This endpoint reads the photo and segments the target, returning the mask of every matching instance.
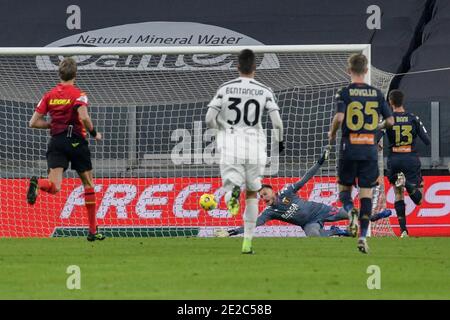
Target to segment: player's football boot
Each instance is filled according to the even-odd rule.
[[[395,181],[395,185],[398,189],[400,187],[404,187],[405,185],[406,180],[405,176],[401,171],[399,174],[398,172],[396,183]]]
[[[386,218],[392,215],[392,211],[389,209],[384,209],[384,210],[378,213],[371,215],[370,221],[374,222],[375,221],[385,218]]]
[[[101,241],[105,239],[106,237],[102,234],[98,232],[98,228],[97,227],[97,232],[95,234],[89,233],[87,237],[87,240],[91,242],[94,241]]]
[[[244,238],[242,248],[242,254],[252,254],[254,253],[252,249],[252,241],[250,239]]]
[[[240,194],[240,187],[236,186],[235,186],[231,194],[231,198],[228,200],[227,204],[227,208],[229,212],[230,212],[232,216],[236,216],[239,212],[240,206],[239,200]]]
[[[330,228],[330,232],[331,230],[332,234],[331,236],[339,237],[343,236],[347,237],[352,236],[348,230],[342,230],[337,226],[333,225]]]
[[[34,176],[30,179],[29,184],[29,185],[27,193],[27,202],[32,205],[35,204],[37,198],[38,192],[38,178],[35,176]]]
[[[400,236],[401,238],[405,238],[409,237],[408,232],[405,230],[403,230]]]
[[[358,209],[354,208],[353,207],[349,214],[349,223],[347,229],[351,235],[352,237],[356,237],[358,232],[358,218],[359,214]]]
[[[368,241],[364,238],[358,240],[358,244],[357,246],[358,250],[362,253],[368,254],[369,252],[369,248],[367,242]]]

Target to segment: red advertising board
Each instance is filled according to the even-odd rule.
[[[219,201],[223,196],[223,191],[220,187],[220,178],[103,178],[96,180],[97,218],[101,225],[112,227],[122,226],[127,227],[151,226],[156,227],[191,227],[236,226],[242,223],[241,214],[234,218],[228,214],[222,200],[218,209],[207,212],[198,208],[198,197],[204,193],[215,193]],[[0,179],[0,237],[49,237],[57,227],[83,227],[88,225],[84,207],[83,190],[77,179],[64,179],[62,191],[56,195],[50,195],[40,192],[36,205],[30,206],[26,202],[27,179]],[[406,197],[406,212],[411,236],[450,236],[450,175],[439,177],[425,177],[424,201],[420,207],[414,205],[410,199]],[[339,206],[334,177],[324,178],[313,178],[300,192],[302,198]],[[297,179],[291,178],[268,178],[263,181],[271,184],[277,189]],[[393,190],[386,180],[386,196],[388,208],[393,208],[394,196]],[[394,215],[389,220],[397,234],[397,220]],[[270,224],[283,224],[273,220]]]

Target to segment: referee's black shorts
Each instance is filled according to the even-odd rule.
[[[69,166],[69,161],[71,164],[71,169],[81,173],[83,172],[92,170],[91,156],[87,139],[77,136],[67,137],[67,133],[63,133],[52,137],[49,142],[48,149],[46,154],[48,167],[49,169],[60,168],[64,168],[64,172]]]

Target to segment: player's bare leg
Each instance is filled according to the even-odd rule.
[[[96,207],[95,192],[94,187],[92,170],[88,170],[90,171],[78,172],[80,178],[83,184],[85,192],[84,194],[85,200],[85,204],[87,212],[89,223],[89,233],[87,239],[88,241],[103,240],[105,239],[105,236],[97,231],[96,212]]]
[[[246,191],[246,207],[244,213],[244,238],[242,248],[242,254],[253,254],[252,244],[252,240],[256,226],[256,222],[258,215],[258,206],[257,191]]]
[[[29,185],[27,193],[27,202],[32,205],[35,203],[38,195],[38,191],[41,190],[51,194],[55,194],[61,190],[64,168],[53,168],[49,170],[48,179],[39,179],[34,175],[30,180]]]
[[[354,207],[351,195],[352,190],[352,186],[347,186],[339,184],[339,198],[343,205],[343,209],[347,212],[348,216],[349,223],[347,228],[349,232],[353,237],[357,237],[358,227],[358,218],[359,214],[358,210]]]

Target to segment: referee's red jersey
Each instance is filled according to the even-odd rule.
[[[79,106],[88,106],[88,99],[85,93],[73,85],[59,83],[58,85],[44,95],[38,104],[35,111],[41,114],[49,114],[51,118],[50,127],[50,134],[53,136],[60,134],[68,130],[70,125],[73,125],[72,134],[74,134],[86,138],[86,131],[79,117],[77,110]]]

